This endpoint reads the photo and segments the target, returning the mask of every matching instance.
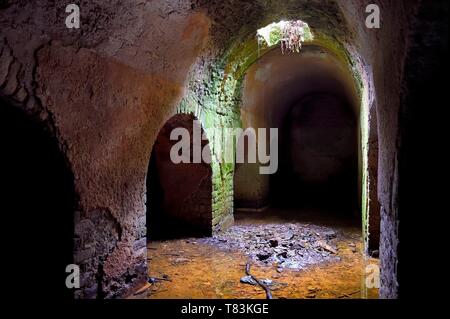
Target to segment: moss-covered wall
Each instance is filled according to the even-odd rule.
[[[315,32],[326,34],[334,39],[346,39],[346,24],[335,1],[312,2],[308,1],[157,1],[140,5],[116,0],[108,2],[95,0],[80,3],[83,8],[82,26],[81,30],[67,30],[64,25],[65,7],[63,3],[45,2],[18,2],[0,10],[1,40],[0,79],[2,83],[1,96],[38,117],[54,131],[60,148],[73,172],[78,201],[75,215],[77,235],[82,237],[74,258],[82,263],[85,274],[80,298],[92,298],[102,291],[101,298],[121,295],[135,282],[125,283],[126,277],[141,279],[145,274],[145,183],[152,146],[161,127],[175,113],[192,113],[200,119],[211,143],[213,156],[213,225],[216,232],[232,224],[233,198],[233,164],[220,164],[217,157],[224,148],[224,141],[216,129],[223,127],[240,127],[239,112],[241,82],[246,69],[264,52],[264,48],[257,49],[256,30],[272,22],[283,19],[301,19],[307,21]],[[121,231],[121,237],[105,245],[97,216],[101,216]],[[98,251],[88,248],[98,241]],[[100,265],[103,270],[101,276],[97,273]]]

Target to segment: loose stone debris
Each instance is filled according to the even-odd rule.
[[[342,235],[329,228],[320,226],[296,223],[294,224],[275,224],[253,225],[235,225],[225,232],[214,236],[210,238],[201,239],[202,242],[217,246],[221,249],[239,250],[244,252],[253,262],[268,265],[277,265],[277,272],[282,272],[284,268],[298,270],[304,269],[308,266],[324,262],[339,261],[340,259],[336,245]],[[250,283],[251,279],[244,277],[240,280]]]

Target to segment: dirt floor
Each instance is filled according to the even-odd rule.
[[[378,298],[378,289],[367,289],[365,285],[365,268],[367,264],[378,264],[378,260],[373,258],[365,259],[363,255],[363,244],[361,236],[361,227],[351,219],[344,219],[321,212],[302,212],[270,209],[269,211],[236,214],[236,223],[230,230],[213,238],[185,239],[152,242],[148,244],[149,283],[129,298],[159,299],[164,298],[205,298],[230,298],[243,299],[266,298],[266,291],[246,275],[246,265],[250,265],[250,273],[269,287],[273,298],[285,299],[306,298]]]

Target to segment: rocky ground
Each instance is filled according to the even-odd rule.
[[[272,298],[280,299],[315,298],[319,299],[378,298],[378,289],[369,289],[363,285],[365,278],[365,267],[369,264],[378,264],[378,259],[365,260],[363,253],[363,244],[360,225],[331,217],[329,219],[317,213],[303,214],[301,221],[298,213],[290,215],[274,212],[270,214],[266,212],[259,215],[243,215],[237,219],[236,224],[227,231],[209,238],[189,238],[149,242],[148,247],[149,282],[130,297],[134,299],[147,298],[153,299],[176,298],[211,299],[236,298],[255,299],[268,298],[268,289]]]
[[[337,242],[342,239],[343,234],[326,227],[296,223],[288,224],[240,225],[231,227],[228,231],[210,238],[200,239],[201,242],[213,245],[221,249],[238,250],[246,254],[253,262],[268,265],[276,265],[280,271],[285,268],[295,270],[303,269],[310,265],[332,261],[339,261],[340,257],[337,254]]]

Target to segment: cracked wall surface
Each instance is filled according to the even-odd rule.
[[[220,164],[215,159],[223,148],[221,140],[211,131],[214,127],[240,127],[239,110],[242,78],[246,70],[259,57],[255,34],[258,28],[282,19],[302,19],[308,23],[317,36],[316,43],[336,53],[353,68],[364,70],[371,85],[370,91],[376,100],[379,144],[378,195],[381,207],[381,226],[380,247],[382,282],[381,297],[398,297],[398,202],[399,147],[400,135],[398,115],[409,111],[400,107],[400,91],[408,98],[406,87],[412,83],[404,79],[405,57],[415,62],[425,54],[419,51],[416,56],[410,56],[412,36],[420,21],[428,19],[416,13],[427,8],[439,8],[439,3],[420,6],[423,1],[378,1],[383,14],[381,30],[374,30],[365,28],[365,7],[370,1],[299,0],[277,1],[198,0],[140,1],[125,0],[103,1],[73,1],[82,7],[81,29],[66,30],[64,22],[66,16],[63,3],[49,0],[32,2],[20,0],[0,6],[0,97],[44,123],[51,131],[74,176],[74,187],[78,200],[75,214],[78,249],[74,254],[83,264],[86,273],[82,287],[77,294],[80,298],[109,298],[121,296],[146,276],[145,235],[145,182],[152,146],[160,129],[169,118],[177,113],[191,113],[201,120],[212,146],[212,218],[214,231],[225,229],[233,222],[233,164]],[[432,34],[434,29],[430,28],[423,31]],[[86,237],[88,228],[92,234]]]
[[[340,156],[335,152],[336,156],[324,155],[332,150],[342,149],[343,145],[338,145],[339,139],[302,144],[302,138],[308,135],[297,126],[297,134],[292,135],[288,127],[294,123],[295,112],[290,113],[298,103],[297,113],[301,107],[299,103],[310,95],[319,98],[320,94],[329,94],[351,102],[349,110],[357,120],[359,111],[359,101],[357,95],[355,82],[344,65],[332,54],[320,47],[304,43],[300,54],[283,54],[277,47],[263,56],[247,70],[243,83],[242,95],[241,116],[243,128],[251,127],[256,128],[274,127],[279,129],[278,170],[273,176],[258,175],[258,164],[242,164],[237,167],[235,175],[235,201],[238,206],[259,208],[269,204],[269,190],[273,200],[277,197],[284,199],[277,201],[287,204],[289,197],[299,203],[311,195],[299,190],[300,180],[309,180],[311,184],[321,184],[320,179],[313,177],[315,171],[316,177],[322,173],[327,177],[322,180],[332,180],[331,176],[342,168],[347,159],[338,164]],[[332,122],[327,122],[326,116],[316,124],[325,126],[317,130],[315,135],[309,130],[313,140],[318,139],[320,134],[332,131]],[[340,139],[346,142],[352,152],[357,153],[358,146],[355,139],[357,131],[356,125],[352,130],[354,137],[352,142],[352,134]],[[329,136],[338,136],[346,131],[341,127]],[[327,145],[327,150],[312,151],[316,146]],[[308,114],[298,116],[298,122]],[[322,161],[317,154],[323,154]],[[295,172],[290,171],[291,165]],[[309,153],[312,160],[308,160]],[[354,177],[354,184],[358,180]]]

